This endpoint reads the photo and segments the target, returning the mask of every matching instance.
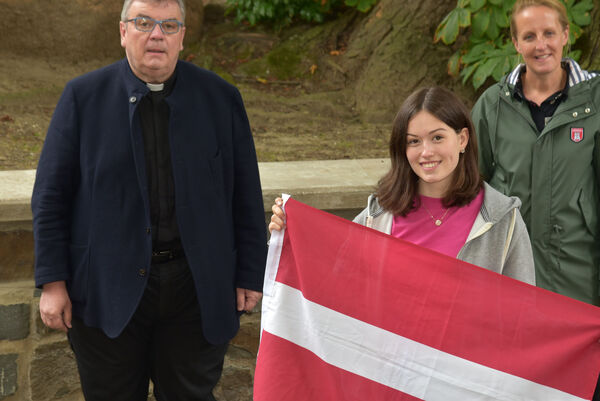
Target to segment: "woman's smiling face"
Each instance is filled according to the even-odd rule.
[[[541,76],[555,72],[561,68],[561,63],[564,46],[567,44],[569,35],[568,28],[564,29],[559,20],[559,14],[554,10],[548,7],[542,6],[532,6],[524,9],[517,14],[514,18],[516,33],[513,43],[516,49],[522,56],[527,68],[527,73],[532,73],[536,75]]]
[[[459,161],[460,153],[467,145],[469,136],[468,129],[464,128],[458,132],[427,111],[421,110],[408,122],[406,141],[406,155],[411,168],[419,178],[419,194],[427,196],[440,198],[445,196]]]

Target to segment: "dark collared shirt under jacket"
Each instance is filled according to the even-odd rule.
[[[175,210],[175,192],[171,159],[169,136],[169,107],[165,99],[171,92],[175,79],[175,74],[165,82],[162,91],[151,91],[141,99],[139,107],[141,123],[143,134],[146,171],[150,203],[150,210],[153,251],[170,250],[174,249],[178,250],[182,248]]]
[[[550,119],[551,119],[559,105],[567,98],[568,94],[569,84],[568,80],[570,68],[568,63],[563,62],[561,65],[566,72],[567,78],[564,88],[556,92],[543,101],[539,106],[534,102],[526,98],[523,92],[523,88],[521,76],[520,75],[515,87],[513,95],[519,100],[525,100],[529,107],[533,121],[536,125],[538,131],[537,134],[541,133]]]

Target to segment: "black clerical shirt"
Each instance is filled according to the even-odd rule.
[[[165,99],[172,91],[175,78],[175,73],[165,82],[162,90],[152,90],[141,99],[139,108],[144,144],[146,170],[150,203],[150,210],[153,251],[178,250],[182,249],[175,209],[175,190],[172,169],[169,136],[169,107]]]

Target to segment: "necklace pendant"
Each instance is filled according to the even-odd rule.
[[[440,226],[442,223],[443,222],[439,219],[437,219],[436,221],[435,219],[435,224],[436,226]]]

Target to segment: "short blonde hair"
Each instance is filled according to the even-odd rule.
[[[569,23],[566,8],[562,1],[558,0],[517,0],[513,6],[511,15],[510,26],[511,37],[515,40],[517,40],[517,32],[515,19],[516,15],[528,7],[537,6],[543,6],[551,9],[557,12],[559,22],[563,28],[565,30],[569,28]]]

